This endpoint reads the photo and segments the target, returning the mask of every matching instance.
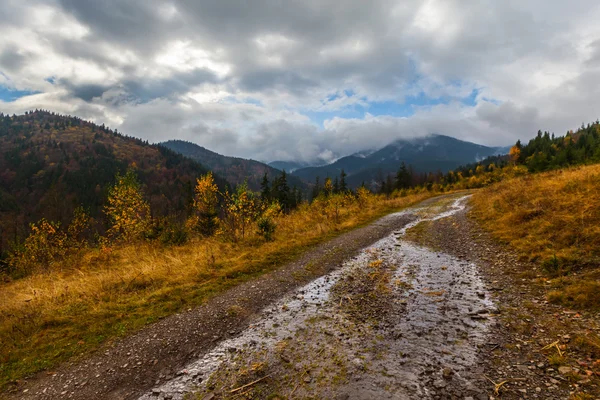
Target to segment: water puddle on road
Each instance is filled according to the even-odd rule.
[[[423,221],[445,218],[463,210],[468,196],[463,196],[450,204],[407,210],[387,217],[391,218],[414,213],[418,219],[365,249],[334,272],[324,276],[295,291],[261,312],[255,323],[235,338],[223,341],[197,361],[191,363],[174,378],[144,395],[139,399],[182,399],[189,393],[229,392],[241,383],[224,378],[234,376],[248,364],[270,366],[262,374],[269,377],[271,394],[278,393],[281,398],[305,397],[351,399],[418,399],[477,396],[484,393],[478,389],[477,348],[484,342],[494,307],[479,275],[475,264],[413,244],[402,239],[407,230]],[[270,393],[266,390],[252,398],[266,398]]]

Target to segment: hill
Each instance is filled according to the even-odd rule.
[[[477,161],[493,155],[508,151],[508,149],[484,146],[442,135],[431,135],[423,138],[405,139],[396,141],[372,153],[359,153],[342,158],[331,164],[325,166],[304,168],[294,171],[293,175],[312,182],[318,176],[322,178],[338,176],[343,168],[347,176],[347,181],[350,187],[356,187],[363,182],[369,183],[373,181],[380,182],[389,174],[395,174],[402,162],[411,166],[416,172],[423,173],[438,171],[446,172],[459,166]]]
[[[89,210],[92,217],[96,220],[97,228],[102,231],[104,218],[102,210],[106,200],[107,189],[112,185],[116,174],[124,172],[130,166],[135,168],[145,194],[155,215],[185,215],[191,202],[196,177],[207,172],[206,168],[162,146],[150,145],[142,140],[124,136],[117,132],[74,117],[60,115],[44,111],[36,111],[17,116],[0,115],[0,242],[3,250],[18,242],[27,234],[28,224],[43,217],[64,224],[68,223],[75,208],[82,205]],[[222,187],[226,182],[218,177],[218,182]]]
[[[194,143],[180,140],[170,140],[160,144],[184,156],[199,162],[234,185],[240,184],[247,180],[249,188],[256,191],[260,189],[260,184],[265,173],[271,178],[279,176],[283,173],[281,170],[260,162],[254,160],[225,156],[209,150]],[[291,186],[296,186],[302,190],[306,190],[306,185],[298,178],[288,176],[288,181]]]

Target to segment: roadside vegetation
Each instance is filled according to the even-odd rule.
[[[549,301],[580,309],[585,308],[600,309],[600,165],[591,165],[525,176],[504,181],[475,193],[472,201],[476,218],[497,238],[513,247],[523,259],[537,264],[550,280],[552,289],[547,295]]]
[[[179,224],[153,217],[133,169],[116,177],[114,186],[109,190],[105,210],[110,225],[104,235],[87,241],[90,217],[79,208],[66,228],[45,219],[31,225],[30,235],[11,257],[0,289],[0,388],[42,369],[50,369],[65,360],[88,353],[110,339],[128,334],[153,321],[196,305],[233,286],[294,259],[309,247],[343,232],[369,222],[385,214],[417,203],[439,193],[423,188],[399,191],[390,196],[374,195],[363,187],[355,191],[335,189],[329,178],[313,202],[297,202],[292,210],[287,205],[293,201],[286,197],[291,191],[282,189],[282,182],[265,180],[262,193],[252,192],[244,185],[239,185],[233,192],[219,190],[210,173],[198,177],[191,216]]]

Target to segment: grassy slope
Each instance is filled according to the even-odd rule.
[[[553,290],[548,293],[548,300],[577,308],[600,308],[600,222],[600,165],[592,165],[510,179],[477,192],[473,197],[474,215],[497,238],[515,248],[522,258],[535,262],[552,278]]]
[[[296,257],[309,247],[349,230],[365,224],[389,212],[412,205],[434,195],[428,191],[403,197],[386,200],[380,197],[372,197],[366,205],[350,204],[343,209],[339,223],[335,224],[313,207],[308,207],[278,219],[278,229],[274,242],[264,243],[254,236],[235,244],[216,239],[196,239],[180,248],[162,248],[150,243],[134,246],[116,248],[110,251],[89,250],[78,259],[65,261],[62,271],[36,275],[0,285],[0,388],[39,370],[51,368],[66,360],[89,353],[108,340],[134,331],[160,318],[197,304],[235,285],[278,267]]]

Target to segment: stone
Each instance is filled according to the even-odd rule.
[[[562,366],[558,368],[559,373],[564,374],[562,375],[572,372],[572,368],[568,366]]]

